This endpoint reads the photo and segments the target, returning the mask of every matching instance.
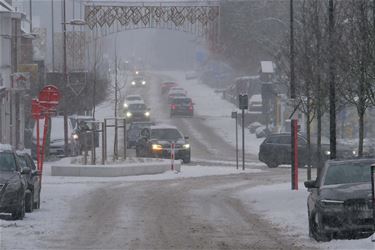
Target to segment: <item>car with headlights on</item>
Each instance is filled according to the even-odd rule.
[[[141,136],[138,141],[136,147],[136,153],[137,157],[146,157],[165,158],[170,159],[172,151],[172,145],[174,145],[174,158],[182,160],[185,163],[189,163],[191,160],[191,156],[190,145],[188,141],[189,138],[184,136],[178,129],[177,127],[169,125],[155,125],[148,128],[146,128],[141,131]]]
[[[125,118],[127,119],[127,123],[129,123],[137,121],[149,121],[150,119],[150,114],[151,116],[150,110],[143,101],[134,101],[128,105],[128,107],[125,111]]]
[[[26,174],[25,175],[27,182],[27,188],[25,196],[25,211],[28,212],[32,212],[34,208],[35,209],[39,209],[40,207],[41,179],[40,173],[37,169],[35,164],[31,157],[27,152],[23,151],[17,151],[17,155],[21,168],[28,168],[30,169],[30,173]]]
[[[135,87],[139,87],[146,86],[146,80],[143,76],[139,75],[135,77],[134,77],[131,82],[131,86]]]
[[[265,140],[260,144],[259,150],[258,157],[260,161],[265,163],[269,168],[275,168],[283,164],[291,164],[291,133],[274,133],[267,136]],[[298,155],[299,167],[302,167],[308,164],[309,154],[307,142],[307,138],[303,134],[298,134]],[[357,157],[357,151],[352,147],[345,145],[337,145],[337,159],[348,159]],[[312,143],[310,150],[311,161],[314,167],[323,167],[318,164],[319,156],[318,149],[317,145]],[[320,158],[323,162],[329,159],[330,155],[330,144],[321,144]]]
[[[373,203],[372,199],[371,176],[371,165],[375,163],[375,159],[361,159],[334,161],[330,160],[326,162],[321,174],[316,180],[306,181],[304,184],[310,193],[307,199],[307,204],[309,228],[309,235],[318,241],[329,241],[333,238],[344,238],[348,239],[365,238],[371,236],[374,232]]]
[[[27,181],[25,175],[30,174],[30,169],[26,167],[23,168],[19,163],[16,155],[14,151],[12,151],[11,147],[0,144],[0,213],[11,213],[12,218],[16,220],[24,218],[25,214],[25,196],[27,188]]]

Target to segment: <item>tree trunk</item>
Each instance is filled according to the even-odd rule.
[[[362,157],[363,155],[363,149],[364,131],[364,118],[365,112],[363,111],[364,112],[359,112],[359,135],[358,152],[358,157]]]

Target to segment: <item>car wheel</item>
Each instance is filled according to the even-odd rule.
[[[20,203],[17,209],[13,212],[12,213],[12,219],[17,220],[22,220],[24,218],[25,214],[25,196],[24,194],[20,201]]]
[[[315,215],[315,219],[313,219],[311,220],[312,226],[312,235],[315,240],[319,242],[326,242],[331,241],[332,238],[330,234],[328,234],[322,229],[321,220],[319,213],[316,213]]]
[[[274,162],[271,162],[267,163],[267,166],[270,168],[277,168],[278,166],[278,164]]]
[[[183,159],[183,163],[185,163],[186,164],[191,162],[191,157],[189,156],[184,158]]]
[[[29,190],[26,191],[25,200],[25,211],[29,213],[33,212],[33,208],[34,202],[33,192]]]

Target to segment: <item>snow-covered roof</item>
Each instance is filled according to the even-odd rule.
[[[244,80],[254,80],[259,79],[259,75],[256,75],[252,76],[243,76],[235,78],[235,81]]]
[[[249,102],[262,102],[262,96],[259,94],[254,94],[256,95],[252,95],[250,98]]]
[[[0,152],[5,151],[11,151],[12,150],[12,146],[8,144],[0,144]]]
[[[274,73],[274,65],[272,61],[261,61],[261,72],[264,73]]]
[[[177,129],[177,127],[172,125],[166,124],[157,124],[159,125],[154,125],[149,128],[153,129]]]

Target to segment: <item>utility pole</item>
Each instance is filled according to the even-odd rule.
[[[117,46],[117,35],[115,38],[115,105],[114,109],[115,121],[115,131],[114,150],[114,159],[118,160],[118,150],[117,152],[118,146],[117,147],[118,142],[118,134],[117,121],[117,117],[118,99],[118,65]]]
[[[51,31],[52,35],[51,39],[52,43],[52,71],[55,72],[55,54],[54,37],[54,4],[54,0],[51,0]]]
[[[330,116],[330,158],[335,160],[336,156],[336,103],[335,82],[335,69],[334,62],[335,64],[334,53],[334,47],[335,49],[334,40],[334,5],[333,0],[329,0],[329,7],[328,11],[329,17],[329,94]]]
[[[63,94],[64,98],[63,102],[64,122],[64,152],[66,157],[68,154],[68,125],[67,104],[67,98],[66,93],[68,77],[67,74],[67,62],[66,41],[66,0],[63,0],[63,69],[64,79]]]
[[[30,15],[30,33],[32,33],[32,0],[29,0],[29,5],[30,9],[29,13]]]
[[[293,0],[290,0],[290,98],[295,100],[296,96],[295,77],[295,62],[294,43],[294,11]]]

